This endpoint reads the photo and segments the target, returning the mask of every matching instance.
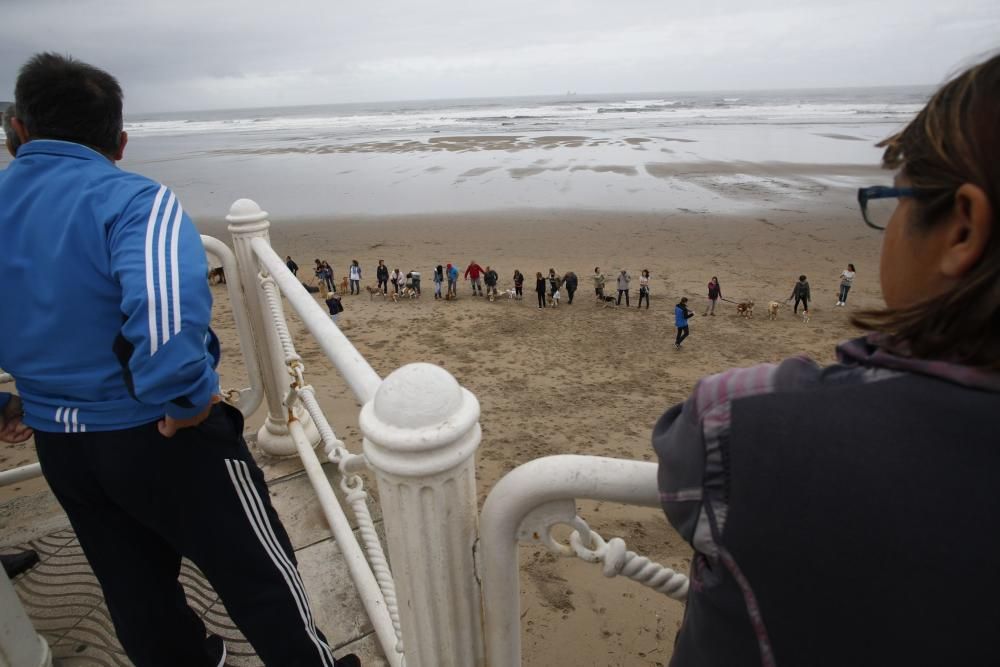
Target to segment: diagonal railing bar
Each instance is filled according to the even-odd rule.
[[[366,562],[342,509],[298,420],[290,417],[290,425],[297,449],[336,540],[344,554],[352,577],[386,654],[393,664],[405,665],[396,594],[391,572],[367,505],[367,495],[360,477],[345,472],[350,454],[336,435],[317,402],[312,387],[305,383],[304,366],[296,350],[284,316],[280,290],[272,274],[260,273],[259,282],[270,319],[280,344],[292,383],[284,402],[291,415],[294,402],[301,400],[317,428],[326,449],[336,454],[339,460],[338,471],[342,474],[341,485],[355,513],[371,566]],[[299,284],[291,289],[303,291]]]

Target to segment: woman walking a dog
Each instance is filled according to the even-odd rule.
[[[942,87],[905,129],[883,141],[882,167],[895,171],[893,185],[860,189],[859,201],[865,224],[883,231],[880,279],[885,309],[860,312],[852,322],[873,333],[838,346],[838,363],[824,368],[803,356],[702,378],[687,401],[665,412],[653,430],[653,444],[660,461],[658,480],[661,502],[672,524],[695,549],[684,621],[677,635],[671,665],[966,665],[995,663],[1000,608],[988,603],[999,596],[1000,502],[995,485],[1000,472],[996,414],[1000,413],[1000,134],[1000,54],[967,70]],[[895,199],[894,212],[884,219],[866,208],[869,198]]]
[[[521,300],[523,297],[523,291],[524,275],[516,268],[513,275],[513,280],[515,292],[515,296],[517,300]]]
[[[541,309],[546,306],[546,281],[541,272],[536,272],[536,290],[538,301],[538,308]]]
[[[794,305],[793,312],[797,314],[799,305],[801,303],[805,312],[808,312],[808,303],[810,299],[810,288],[806,275],[800,275],[798,281],[793,288],[792,294],[787,301],[791,302],[794,298]]]
[[[704,315],[707,316],[715,316],[715,310],[718,300],[722,298],[721,290],[721,286],[717,277],[713,276],[709,282],[707,287],[708,291],[708,301]]]

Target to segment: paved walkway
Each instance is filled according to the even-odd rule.
[[[52,647],[56,666],[131,666],[116,639],[101,591],[63,514],[48,516],[40,525],[59,528],[16,545],[0,546],[2,554],[29,548],[37,550],[41,559],[39,565],[14,580],[15,588],[35,626]],[[345,562],[326,525],[313,491],[297,460],[286,460],[262,464],[268,478],[272,501],[288,531],[319,628],[325,633],[336,655],[352,652],[360,655],[365,666],[386,665],[370,624],[348,575]],[[210,631],[225,637],[229,653],[227,664],[236,667],[263,665],[232,622],[213,589],[194,566],[184,561],[181,577],[191,607],[202,617]],[[379,530],[382,524],[376,502],[371,508]],[[51,495],[46,491],[34,504],[51,503]],[[7,513],[5,529],[18,518]],[[15,533],[22,534],[31,526],[20,526]]]

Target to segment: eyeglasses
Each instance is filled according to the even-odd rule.
[[[868,226],[880,231],[885,229],[896,207],[896,202],[892,200],[902,197],[910,197],[920,199],[925,199],[941,193],[951,191],[951,188],[924,188],[906,187],[902,188],[882,186],[872,186],[858,189],[857,197],[864,221]]]
[[[919,191],[915,188],[901,188],[882,186],[871,186],[863,188],[859,188],[857,196],[864,222],[869,226],[878,230],[884,230],[887,225],[896,206],[896,202],[892,200],[902,197],[916,197]]]

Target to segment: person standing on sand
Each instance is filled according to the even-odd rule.
[[[617,301],[617,305],[621,304],[622,295],[624,294],[627,308],[630,305],[629,300],[629,294],[631,278],[625,269],[622,269],[617,279],[617,288],[618,292]]]
[[[601,273],[599,267],[595,267],[593,276],[592,277],[594,283],[595,295],[598,300],[603,299],[604,295],[604,289],[606,281],[605,274]]]
[[[643,300],[645,298],[647,311],[649,308],[649,293],[650,281],[649,272],[647,269],[643,269],[639,281],[639,299],[637,309],[641,309]]]
[[[383,259],[379,259],[376,273],[378,289],[384,294],[388,294],[388,287],[389,271]]]
[[[358,260],[354,259],[349,269],[349,277],[350,293],[353,295],[360,295],[360,282],[362,278],[362,274]]]
[[[442,298],[442,284],[444,280],[444,270],[442,265],[437,265],[433,272],[434,292],[434,299],[438,300]]]
[[[297,272],[299,269],[299,267],[290,256],[286,256],[286,266],[293,274],[297,276]]]
[[[323,261],[322,265],[324,281],[326,281],[328,290],[335,293],[336,291],[334,279],[334,272],[331,266],[327,261]]]
[[[559,289],[561,285],[561,280],[554,270],[554,268],[550,268],[548,275],[548,281],[550,296],[554,296]]]
[[[118,638],[131,663],[138,667],[222,665],[226,659],[226,645],[219,635],[206,636],[204,621],[188,605],[178,577],[183,556],[200,567],[239,628],[266,665],[358,666],[355,655],[336,661],[308,606],[292,545],[270,501],[268,487],[243,438],[243,415],[219,398],[219,342],[210,328],[212,297],[206,281],[206,254],[197,229],[170,188],[119,167],[129,138],[122,128],[122,89],[111,74],[65,56],[47,53],[33,56],[21,69],[15,86],[16,114],[11,123],[22,143],[17,156],[0,174],[0,272],[13,307],[0,309],[0,365],[16,379],[23,412],[3,413],[0,435],[24,436],[23,425],[33,430],[38,459],[47,482],[68,517],[103,592]],[[57,279],[41,281],[25,267],[47,266]],[[62,287],[72,274],[74,299],[62,299]],[[150,253],[149,239],[169,240]],[[64,345],[65,332],[73,331],[75,345]],[[2,393],[0,405],[9,406],[14,399]]]
[[[497,285],[499,277],[496,271],[491,269],[490,265],[487,265],[483,278],[486,288],[486,294],[488,298],[491,294],[495,300],[497,294]]]
[[[1000,553],[996,480],[1000,474],[997,423],[1000,401],[1000,177],[996,162],[1000,151],[1000,54],[973,66],[943,86],[901,131],[880,143],[885,179],[894,185],[861,189],[860,212],[869,228],[882,229],[880,280],[885,307],[855,315],[851,323],[869,334],[837,345],[837,363],[822,366],[802,356],[702,377],[688,400],[669,409],[656,421],[651,442],[659,459],[658,488],[663,510],[684,541],[694,549],[686,608],[669,663],[674,667],[714,665],[995,665],[1000,611],[992,603],[1000,594],[995,555]],[[892,200],[891,214],[882,218],[867,210],[866,196]],[[960,577],[933,576],[944,565]]]
[[[546,306],[545,300],[546,294],[546,281],[541,272],[536,272],[536,290],[538,302],[538,308],[541,309]]]
[[[810,288],[805,275],[800,275],[798,281],[793,288],[793,292],[788,301],[795,300],[793,311],[796,315],[800,302],[802,303],[804,311],[808,312],[808,303],[810,299]]]
[[[517,300],[521,300],[523,297],[523,289],[524,277],[522,273],[517,269],[515,269],[513,277],[514,286],[515,292],[515,296]]]
[[[452,299],[457,299],[457,280],[459,276],[459,271],[457,267],[449,263],[447,266],[448,288],[448,296]]]
[[[393,288],[395,294],[398,294],[400,290],[400,282],[403,276],[398,268],[392,271],[389,276],[389,281]]]
[[[708,301],[704,315],[706,316],[710,315],[715,316],[715,308],[718,300],[722,298],[721,285],[717,277],[714,275],[708,284]]]
[[[675,342],[675,349],[680,350],[683,342],[689,335],[689,319],[695,315],[689,310],[687,304],[688,300],[687,297],[682,297],[680,301],[675,307],[675,325],[677,329],[677,334]]]
[[[563,275],[562,282],[566,288],[568,299],[568,303],[570,306],[573,302],[573,297],[578,285],[578,280],[577,276],[574,272],[570,271]]]
[[[464,276],[467,281],[471,277],[471,283],[473,291],[473,295],[483,296],[483,291],[481,281],[481,275],[485,270],[473,260],[468,266],[465,272]]]
[[[846,270],[842,272],[841,277],[839,298],[836,305],[842,307],[846,305],[847,296],[852,286],[856,273],[854,265],[849,263]]]

